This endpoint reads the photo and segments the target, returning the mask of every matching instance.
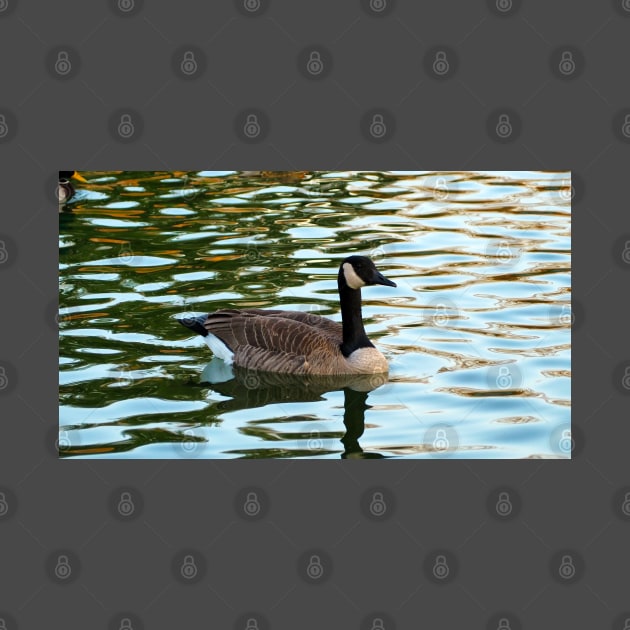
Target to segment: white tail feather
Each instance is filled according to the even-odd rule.
[[[226,364],[230,365],[233,363],[234,353],[230,350],[226,344],[213,334],[209,333],[203,338],[215,356],[223,360]]]

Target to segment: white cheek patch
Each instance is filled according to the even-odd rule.
[[[346,282],[348,286],[352,289],[358,289],[365,285],[365,282],[358,276],[353,267],[350,263],[343,263],[343,271]]]

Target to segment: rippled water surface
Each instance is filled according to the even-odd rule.
[[[570,174],[566,172],[223,172],[81,172],[88,181],[59,215],[60,454],[65,457],[189,458],[565,458],[570,456],[571,288]],[[178,324],[175,317],[225,308],[282,308],[314,312],[340,321],[336,279],[339,262],[352,253],[368,254],[398,288],[376,286],[363,288],[363,315],[368,335],[390,362],[389,378],[383,380],[290,378],[231,369],[213,356],[203,340]]]

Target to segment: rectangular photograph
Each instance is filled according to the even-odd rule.
[[[59,456],[68,459],[118,458],[135,459],[571,459],[571,424],[571,173],[567,171],[161,171],[59,171]]]

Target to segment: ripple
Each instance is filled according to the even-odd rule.
[[[109,258],[86,261],[81,264],[84,266],[100,266],[98,267],[109,266],[152,267],[170,265],[176,264],[177,260],[150,256],[132,255],[113,258]]]
[[[187,208],[171,207],[173,208],[164,208],[159,211],[161,214],[169,216],[175,216],[192,215],[196,214],[194,210]]]
[[[91,223],[96,226],[111,227],[115,228],[120,227],[141,227],[149,225],[148,223],[144,222],[131,221],[116,219],[103,219],[95,218],[90,220]]]
[[[104,206],[104,208],[115,209],[128,209],[140,206],[140,202],[136,201],[118,201],[116,202],[112,202]]]
[[[69,406],[61,406],[60,413],[63,417],[63,422],[59,425],[79,425],[89,418],[90,424],[103,423],[108,423],[141,413],[151,415],[166,413],[179,413],[187,411],[198,411],[206,407],[206,403],[181,401],[167,401],[151,398],[137,398],[129,400],[119,401],[100,408],[85,408]]]
[[[192,188],[176,189],[163,194],[159,195],[159,198],[164,199],[190,198],[195,196],[203,190],[199,188],[191,187]]]

